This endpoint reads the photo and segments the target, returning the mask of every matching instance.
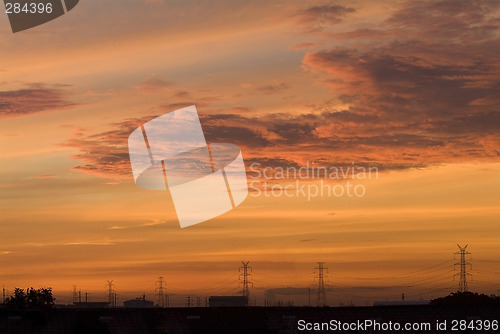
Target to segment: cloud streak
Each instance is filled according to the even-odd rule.
[[[298,19],[299,23],[307,27],[311,31],[318,31],[323,29],[324,27],[342,22],[348,14],[356,12],[354,8],[337,5],[321,5],[317,6],[310,7],[301,11],[298,15]]]
[[[65,93],[59,89],[46,87],[45,85],[35,84],[27,88],[7,91],[0,91],[0,119],[19,117],[45,112],[64,109],[76,105],[74,102],[68,101]]]

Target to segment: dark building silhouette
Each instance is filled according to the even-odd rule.
[[[107,302],[75,302],[74,305],[77,308],[89,308],[98,309],[110,307],[108,306],[111,305]]]
[[[209,299],[209,307],[243,307],[248,306],[248,297],[246,296],[211,296]]]
[[[130,300],[124,302],[124,307],[127,308],[153,308],[154,306],[154,302],[145,299],[145,295],[141,297]]]

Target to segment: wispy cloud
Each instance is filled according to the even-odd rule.
[[[76,103],[72,102],[67,99],[67,94],[59,87],[55,88],[40,84],[32,84],[25,88],[16,90],[4,91],[0,91],[0,118],[10,118],[30,115],[38,113],[64,109],[76,105]]]
[[[156,76],[154,76],[144,80],[135,86],[136,89],[144,91],[150,91],[161,90],[169,88],[174,84],[164,78]]]
[[[355,8],[338,5],[321,5],[317,6],[313,6],[301,11],[298,15],[300,23],[306,26],[311,30],[320,30],[326,25],[330,25],[339,23],[344,20],[345,16],[356,11]]]
[[[112,124],[110,130],[105,132],[95,134],[85,135],[78,134],[61,145],[77,148],[82,152],[72,157],[83,162],[83,164],[77,165],[72,169],[86,173],[114,178],[118,178],[130,174],[131,169],[129,161],[127,142],[128,137],[132,131],[146,122],[155,117],[153,116],[147,116],[140,118],[127,119],[122,122]]]
[[[41,175],[37,175],[36,178],[40,179],[55,178],[57,177],[57,175],[51,174],[45,174]]]
[[[269,94],[267,95],[278,93],[282,91],[290,89],[290,85],[285,82],[278,82],[268,85],[266,85],[258,86],[257,89],[260,93],[265,94]]]

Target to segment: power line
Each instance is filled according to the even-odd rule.
[[[433,270],[429,270],[445,264],[447,264],[453,261],[453,259],[451,259],[440,263],[433,265],[432,266],[420,269],[410,272],[404,274],[391,276],[377,277],[358,277],[347,275],[338,274],[334,273],[333,275],[337,277],[349,279],[364,280],[384,280],[391,279],[404,278],[409,276],[413,276],[413,274],[421,272],[428,271],[428,273],[434,272],[442,270],[442,268],[440,268]]]
[[[203,287],[197,288],[197,290],[204,291],[216,289],[219,290],[223,288],[226,289],[229,284],[236,283],[238,280],[238,274],[233,273],[222,280]],[[169,285],[169,289],[170,291],[174,291],[180,293],[191,293],[193,289],[185,289],[177,288],[171,285]]]

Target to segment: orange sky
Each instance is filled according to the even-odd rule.
[[[453,267],[456,244],[469,244],[473,263],[471,289],[496,294],[500,269],[499,233],[500,131],[499,5],[489,2],[447,1],[387,1],[382,5],[367,1],[195,1],[86,1],[52,22],[13,35],[6,16],[0,14],[0,230],[4,238],[0,250],[0,282],[11,292],[15,286],[52,286],[59,301],[69,303],[71,286],[91,292],[96,300],[105,298],[106,280],[113,280],[121,300],[147,292],[152,300],[156,278],[165,276],[168,290],[180,304],[184,295],[237,293],[240,261],[252,261],[254,294],[260,304],[265,297],[307,303],[306,289],[314,286],[314,262],[323,261],[329,269],[329,303],[370,303],[377,299],[397,299],[403,291],[411,298],[432,298],[456,290]],[[267,197],[253,193],[237,209],[202,224],[180,230],[169,192],[145,191],[135,186],[128,161],[127,137],[137,126],[155,116],[195,103],[208,141],[234,143],[241,147],[246,164],[259,163],[261,167],[298,167],[314,162],[319,166],[373,166],[379,169],[378,178],[354,181],[367,189],[364,197],[302,196]],[[345,180],[325,180],[329,186],[345,185]],[[295,180],[274,180],[279,185],[295,184]],[[300,180],[301,184],[318,185],[320,180]]]

